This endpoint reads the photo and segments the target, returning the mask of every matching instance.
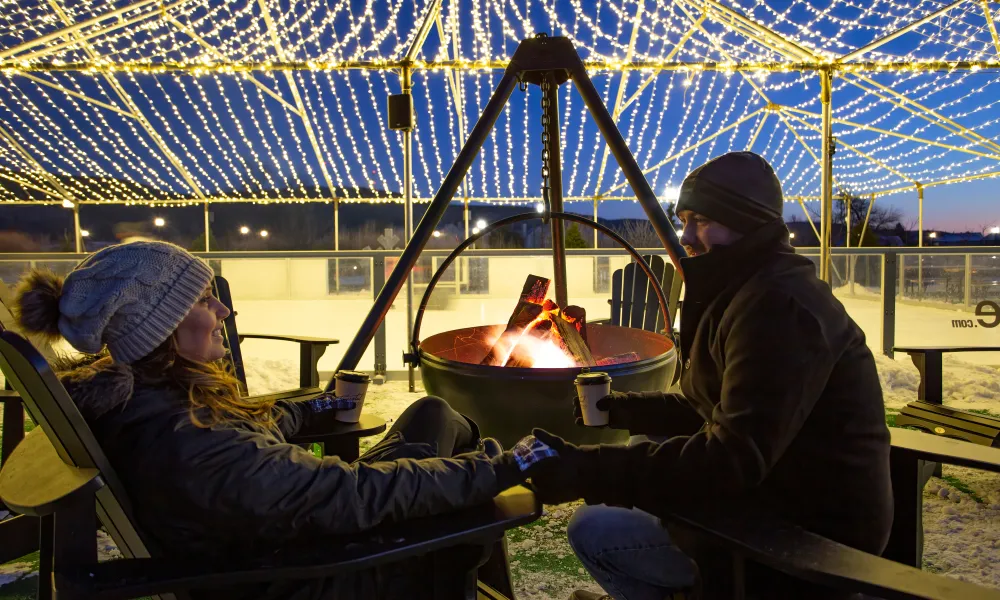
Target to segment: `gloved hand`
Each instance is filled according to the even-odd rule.
[[[527,478],[527,474],[521,470],[516,460],[512,451],[505,451],[490,459],[496,474],[497,486],[497,493],[523,483]]]
[[[665,401],[663,392],[613,392],[597,402],[596,408],[609,411],[609,422],[607,426],[613,429],[633,430],[640,424],[648,425],[650,421],[658,420],[662,417],[663,407]],[[574,416],[577,425],[584,425],[580,405],[580,398],[574,398]]]
[[[592,475],[597,466],[597,447],[578,447],[546,431],[535,428],[532,433],[535,439],[556,455],[535,462],[529,466],[526,471],[539,498],[545,504],[560,504],[588,496],[592,482],[596,480]]]
[[[334,392],[325,392],[305,402],[314,412],[319,413],[334,410],[353,410],[357,405],[357,399],[352,397],[344,398],[337,397]]]

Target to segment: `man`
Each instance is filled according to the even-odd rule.
[[[694,170],[683,182],[676,210],[684,226],[681,242],[690,256],[681,260],[686,289],[681,319],[678,362],[682,393],[614,393],[600,402],[610,411],[610,426],[659,437],[658,442],[634,440],[629,446],[574,446],[540,430],[535,435],[560,455],[540,465],[531,477],[544,502],[557,503],[583,497],[590,505],[579,510],[568,528],[571,545],[598,583],[616,600],[663,599],[678,591],[698,587],[698,568],[674,543],[655,515],[681,505],[730,510],[733,505],[758,507],[836,541],[878,555],[886,546],[892,518],[888,434],[876,365],[861,330],[816,274],[814,264],[791,249],[782,215],[783,199],[779,181],[767,162],[753,153],[737,152],[721,156]],[[766,597],[810,597],[786,590]],[[576,592],[575,599],[599,598],[588,592]]]

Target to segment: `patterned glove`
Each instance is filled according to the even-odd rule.
[[[333,392],[325,392],[305,402],[316,414],[332,410],[353,410],[357,405],[357,399],[353,397],[338,398]]]

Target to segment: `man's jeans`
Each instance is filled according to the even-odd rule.
[[[694,562],[673,545],[667,530],[662,527],[658,518],[640,510],[596,505],[582,507],[573,516],[568,527],[569,543],[580,560],[600,586],[617,600],[664,600],[671,593],[694,585],[697,571]],[[646,437],[634,436],[629,442],[646,441]]]

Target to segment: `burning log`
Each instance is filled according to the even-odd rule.
[[[506,329],[499,337],[479,364],[493,366],[501,366],[505,363],[527,327],[539,317],[544,310],[543,303],[550,284],[550,280],[539,276],[529,275],[525,282],[518,302],[508,322]]]
[[[579,306],[572,305],[567,307],[562,311],[562,315],[569,323],[573,324],[583,340],[589,347],[589,343],[587,338],[586,321],[586,312],[584,308]]]
[[[574,324],[567,320],[561,311],[558,313],[553,315],[552,321],[558,331],[559,337],[565,346],[567,351],[579,366],[595,366],[594,359],[587,344]]]
[[[596,366],[609,366],[639,361],[641,356],[635,352],[626,352],[628,353],[619,354],[599,359],[596,362]]]

